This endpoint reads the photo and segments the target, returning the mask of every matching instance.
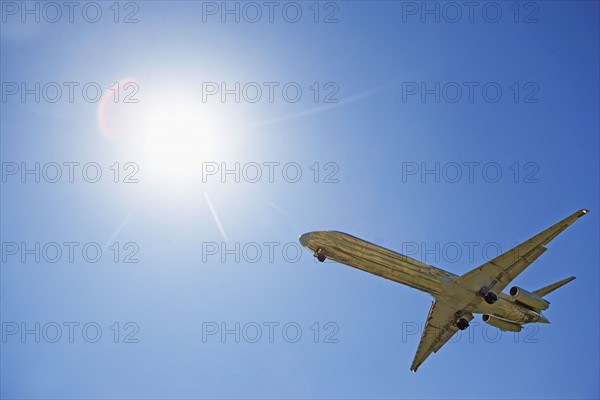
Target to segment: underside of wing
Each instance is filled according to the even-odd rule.
[[[464,275],[457,279],[457,283],[463,287],[472,291],[478,291],[483,287],[493,291],[499,293],[514,279],[538,258],[542,254],[546,251],[546,247],[540,246],[513,261],[512,256],[516,257],[517,253],[510,251],[504,254],[512,253],[506,258],[499,260],[497,258],[488,262]]]
[[[581,210],[576,212],[526,241],[486,263],[476,268],[457,279],[457,282],[464,288],[476,291],[484,287],[497,293],[501,292],[504,288],[539,257],[542,254],[546,251],[546,245],[579,218],[587,213],[587,210]]]
[[[409,370],[416,372],[418,368],[427,358],[430,354],[438,351],[459,329],[456,322],[463,317],[467,322],[473,319],[473,314],[455,309],[445,304],[438,301],[434,301],[429,311],[424,331],[423,331],[419,345],[411,366]]]

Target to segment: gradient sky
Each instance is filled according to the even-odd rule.
[[[79,3],[71,20],[65,3],[0,3],[1,143],[1,398],[507,398],[598,398],[599,352],[599,57],[599,5],[594,1],[482,2],[471,11],[461,2],[276,2],[272,10],[264,3],[161,1]],[[532,291],[573,274],[578,279],[548,297],[552,304],[545,314],[552,324],[526,327],[520,335],[488,329],[477,315],[468,331],[428,358],[416,374],[409,371],[431,300],[430,296],[340,264],[319,264],[297,242],[298,235],[312,230],[341,230],[461,275],[583,207],[591,211],[550,244],[547,252],[514,283]],[[239,10],[239,21],[225,10]]]

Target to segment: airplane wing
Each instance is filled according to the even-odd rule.
[[[418,348],[410,368],[411,371],[416,372],[418,368],[427,358],[433,352],[437,352],[459,329],[456,324],[458,319],[463,318],[469,321],[473,319],[473,314],[455,309],[448,305],[435,300],[431,306]]]
[[[541,255],[546,251],[546,245],[579,218],[587,213],[587,210],[579,210],[561,221],[510,250],[498,256],[492,260],[474,269],[458,278],[457,282],[463,287],[474,291],[478,291],[483,287],[493,291],[498,294],[513,280]]]

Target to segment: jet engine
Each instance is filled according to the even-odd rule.
[[[509,292],[512,297],[518,302],[525,305],[534,310],[538,310],[539,311],[547,309],[549,306],[549,302],[537,295],[529,292],[521,288],[515,286],[511,288]]]
[[[516,332],[520,332],[522,328],[520,324],[499,318],[490,315],[484,314],[482,317],[483,321],[490,325],[495,327],[503,331]]]

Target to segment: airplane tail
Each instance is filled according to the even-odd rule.
[[[572,276],[570,277],[562,280],[542,288],[535,291],[533,293],[538,296],[543,297],[570,282],[576,278]]]

